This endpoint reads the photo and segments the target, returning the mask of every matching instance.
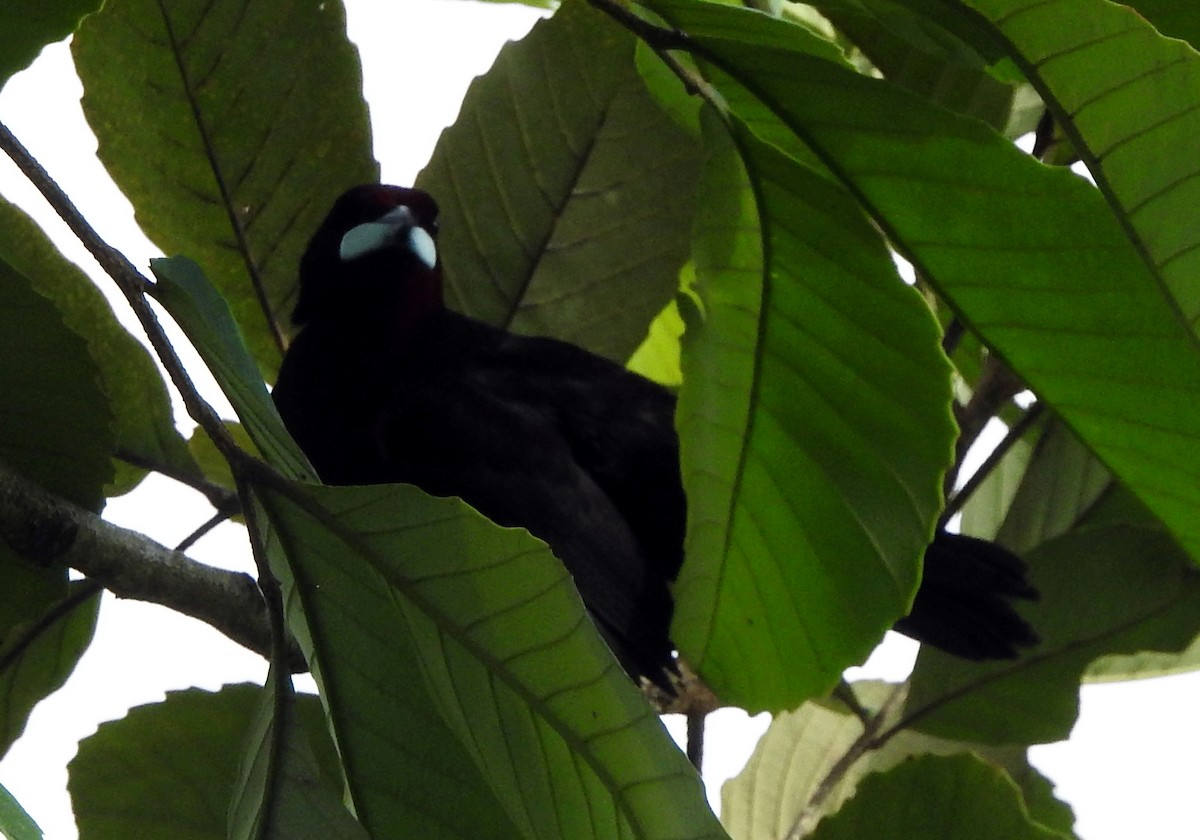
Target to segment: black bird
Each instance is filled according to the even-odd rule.
[[[456,495],[498,524],[524,527],[549,545],[571,573],[586,606],[626,670],[668,689],[673,660],[669,629],[673,606],[669,588],[682,564],[686,510],[674,422],[675,398],[669,391],[611,361],[554,338],[518,336],[454,312],[443,306],[441,272],[435,243],[438,210],[433,198],[420,190],[366,184],[343,193],[313,237],[300,263],[298,303],[292,318],[301,329],[285,358],[272,395],[286,425],[326,484],[411,483],[436,496]],[[896,629],[956,655],[974,659],[1011,657],[1038,638],[1011,606],[1010,598],[1035,598],[1019,558],[991,543],[941,532],[925,554],[925,576],[911,613]]]

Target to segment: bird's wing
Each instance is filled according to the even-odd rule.
[[[449,386],[443,376],[425,385],[417,376],[396,388],[375,432],[390,480],[412,483],[433,494],[458,496],[499,525],[524,527],[550,545],[571,574],[586,604],[627,668],[654,678],[670,659],[669,628],[672,607],[666,580],[648,572],[646,554],[618,507],[577,458],[554,407],[536,400],[516,399],[494,381],[496,375],[473,367]]]
[[[510,391],[512,399],[549,405],[575,461],[609,497],[634,534],[655,574],[670,581],[676,579],[682,562],[687,508],[680,475],[678,438],[674,427],[675,397],[668,390],[608,360],[561,341],[506,335],[495,354],[496,364],[515,373],[497,387]]]

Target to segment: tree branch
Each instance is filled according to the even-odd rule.
[[[271,635],[266,608],[255,581],[249,575],[222,570],[196,562],[136,532],[122,528],[53,495],[0,462],[0,538],[33,562],[58,562],[75,569],[122,597],[157,603],[207,623],[236,642],[268,658],[271,650]],[[299,672],[308,669],[294,641],[289,643],[286,660],[290,671]],[[54,546],[49,552],[40,548]]]

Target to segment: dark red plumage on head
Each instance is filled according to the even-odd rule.
[[[411,249],[405,224],[428,235],[431,243],[436,236],[438,208],[433,198],[421,190],[374,184],[352,188],[340,197],[312,238],[301,260],[299,275],[299,299],[292,315],[294,323],[304,326],[319,313],[322,318],[338,317],[361,318],[365,313],[362,301],[390,302],[396,309],[385,317],[398,317],[407,323],[424,313],[442,306],[440,264],[428,265]],[[342,243],[351,230],[376,225],[381,233],[375,248],[364,248],[363,252],[347,260]],[[408,219],[383,220],[399,209],[407,211]],[[392,242],[386,241],[385,232],[390,226],[395,232]]]

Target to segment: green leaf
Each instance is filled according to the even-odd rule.
[[[725,783],[721,791],[721,819],[731,835],[739,840],[775,840],[789,835],[797,825],[802,813],[835,763],[850,748],[864,731],[859,719],[811,700],[797,709],[776,714],[741,772]],[[838,785],[816,814],[807,814],[802,826],[810,830],[823,815],[834,811],[852,794],[855,784],[862,774],[859,770]]]
[[[0,636],[6,635],[12,627],[35,619],[53,604],[66,596],[68,584],[66,569],[55,566],[48,566],[20,558],[4,541],[0,539],[0,589],[3,593],[0,603]]]
[[[1200,445],[1200,403],[1191,397],[1200,390],[1200,347],[1183,314],[1192,310],[1165,292],[1184,257],[1154,275],[1141,256],[1147,248],[1166,261],[1188,216],[1168,191],[1177,215],[1154,245],[1130,232],[1131,215],[1115,219],[1100,194],[1077,176],[1040,165],[976,122],[936,108],[881,81],[869,79],[802,52],[759,43],[759,29],[788,26],[740,10],[708,4],[692,25],[695,4],[677,0],[655,0],[652,7],[691,31],[693,45],[772,108],[825,162],[918,270],[961,315],[1155,513],[1193,556],[1200,557]],[[1165,206],[1141,193],[1147,213],[1158,214]],[[1155,153],[1173,158],[1166,149],[1190,148],[1168,142]],[[1159,182],[1157,174],[1131,191]],[[1120,354],[1110,352],[1115,339],[1121,342]]]
[[[113,445],[112,415],[107,398],[100,385],[97,368],[84,340],[64,323],[63,316],[50,300],[38,293],[24,274],[0,258],[0,319],[10,327],[0,332],[0,422],[0,460],[52,492],[93,511],[101,510],[104,501],[103,488],[113,475],[110,457]]]
[[[889,2],[866,2],[856,11],[830,9],[825,12],[833,24],[891,81],[938,104],[964,114],[977,117],[998,130],[1005,129],[1014,100],[1015,85],[1004,83],[989,73],[983,58],[938,25]]]
[[[703,798],[700,781],[596,633],[562,564],[523,530],[498,528],[458,500],[429,497],[411,486],[293,488],[286,494],[260,487],[259,492],[287,556],[294,582],[284,592],[309,629],[310,658],[329,707],[356,812],[368,830],[376,833],[417,803],[446,824],[436,836],[481,836],[541,835],[569,837],[724,837]],[[409,780],[399,794],[385,795],[401,773]],[[435,726],[429,709],[430,695],[446,724]],[[496,820],[497,801],[509,817]]]
[[[1183,317],[1195,327],[1200,317],[1200,288],[1194,280],[1200,272],[1200,233],[1191,222],[1191,211],[1200,201],[1200,160],[1188,152],[1200,130],[1200,113],[1195,106],[1200,93],[1200,55],[1186,44],[1162,36],[1132,9],[1102,0],[1065,0],[1047,5],[1039,0],[967,0],[994,27],[1011,56],[1042,93],[1093,176],[1134,251],[1154,274],[1148,290],[1166,299],[1160,318]],[[1156,364],[1170,365],[1167,358],[1155,360]]]
[[[283,585],[290,627],[304,651],[320,690],[345,772],[348,795],[359,820],[373,836],[385,836],[397,825],[407,826],[415,836],[434,838],[514,838],[520,835],[484,781],[471,756],[451,730],[420,676],[423,665],[411,640],[407,622],[389,588],[321,526],[302,524],[268,534],[273,566]],[[308,576],[311,564],[323,564],[315,581]]]
[[[950,757],[928,756],[911,760],[886,773],[872,776],[863,781],[856,796],[837,814],[821,824],[812,836],[814,840],[848,840],[865,837],[916,838],[958,838],[967,826],[973,840],[1049,840],[1066,836],[1031,821],[1017,789],[1004,772],[974,756],[958,755]]]
[[[1134,9],[1165,35],[1186,41],[1196,48],[1200,43],[1200,10],[1192,4],[1180,3],[1175,0],[1132,0],[1124,4]]]
[[[890,770],[916,756],[974,754],[1007,771],[1018,782],[1028,810],[1036,821],[1070,833],[1074,819],[1069,808],[1054,798],[1048,781],[1029,765],[1024,749],[984,747],[978,744],[942,739],[907,730],[892,734],[882,746],[866,751],[847,767],[834,769],[856,741],[864,735],[861,721],[841,705],[824,701],[811,701],[796,710],[777,714],[741,773],[722,787],[722,819],[732,835],[742,840],[773,840],[798,832],[804,836],[851,798],[866,776]],[[874,712],[898,686],[882,683],[856,683],[853,687],[858,700]]]
[[[99,607],[99,594],[88,584],[78,581],[71,584],[65,597],[51,605],[27,623],[15,625],[0,637],[0,755],[4,754],[22,733],[33,707],[64,684],[92,639]]]
[[[682,384],[681,351],[681,342],[685,327],[677,300],[672,300],[651,323],[645,338],[629,359],[627,365],[628,369],[668,387],[677,388]],[[686,274],[693,275],[690,264],[684,268]],[[687,282],[689,289],[692,281]]]
[[[229,463],[219,452],[209,436],[201,428],[197,427],[187,442],[188,449],[198,465],[203,476],[209,481],[231,492],[236,492],[237,488]],[[257,447],[245,426],[235,421],[225,421],[224,426],[236,444],[249,453],[258,455]]]
[[[688,559],[675,590],[678,608],[673,633],[678,646],[724,701],[754,710],[791,708],[833,686],[846,666],[864,658],[889,625],[906,612],[917,583],[918,563],[941,505],[940,479],[951,458],[950,378],[935,322],[918,294],[899,280],[884,245],[844,192],[737,126],[734,135],[746,172],[718,141],[708,172],[697,231],[696,288],[705,312],[703,323],[689,324],[684,346],[684,380],[678,418],[684,479],[689,499]]]
[[[184,330],[236,410],[250,437],[269,461],[292,477],[303,479],[315,479],[315,473],[284,427],[251,356],[230,308],[194,262],[184,257],[153,260],[151,267],[159,281],[154,295]]]
[[[436,197],[441,209],[440,249],[445,267],[447,301],[451,306],[477,318],[524,333],[553,335],[624,363],[645,336],[646,327],[677,291],[679,270],[686,258],[700,160],[698,143],[664,114],[645,88],[634,66],[635,39],[584,3],[572,3],[535,26],[529,37],[504,47],[492,69],[470,86],[456,123],[442,135],[432,159],[416,183]]]
[[[272,672],[260,696],[257,710],[250,727],[249,747],[241,767],[230,811],[229,840],[266,840],[270,838],[315,838],[367,840],[367,835],[342,803],[339,786],[318,783],[321,773],[302,718],[300,702],[310,709],[317,705],[312,698],[298,698],[289,685],[283,694],[275,684],[276,675]],[[323,730],[324,720],[317,707],[318,717],[309,716]]]
[[[1111,682],[1155,678],[1200,670],[1200,634],[1180,653],[1165,653],[1157,651],[1143,651],[1131,654],[1101,657],[1090,664],[1085,674],[1086,682]]]
[[[197,689],[169,692],[164,702],[134,707],[124,719],[102,724],[95,734],[81,741],[78,754],[69,764],[69,790],[81,837],[91,840],[162,839],[225,840],[228,812],[243,753],[263,688],[255,685],[231,685],[213,693]],[[319,702],[309,695],[297,697],[297,719],[303,723],[304,735],[315,743],[326,737]],[[328,777],[308,783],[328,786],[336,779]]]
[[[1179,652],[1193,640],[1200,611],[1200,575],[1165,533],[1134,525],[1099,521],[1053,539],[1025,554],[1032,583],[1041,591],[1041,602],[1021,610],[1043,639],[1039,645],[1015,661],[967,664],[925,647],[919,654],[905,711],[906,719],[923,731],[946,737],[996,744],[1049,742],[1066,738],[1078,713],[1078,685],[1089,663],[1098,656],[1152,649]]]
[[[0,785],[0,834],[11,840],[42,840],[43,835],[41,830],[23,809],[20,804],[3,785]]]
[[[343,5],[337,0],[299,4],[244,4],[235,0],[188,0],[163,4],[146,0],[112,0],[80,27],[71,47],[84,88],[84,112],[98,139],[100,158],[134,206],[138,223],[166,254],[185,253],[201,262],[218,282],[245,333],[256,361],[269,378],[278,369],[280,351],[272,324],[285,325],[295,299],[297,266],[302,249],[338,194],[351,185],[378,180],[378,169],[371,157],[367,110],[361,96],[361,72],[356,52],[346,37]]]
[[[1061,423],[1051,420],[1033,450],[997,536],[1004,544],[1019,551],[1026,551],[1048,540],[1098,520],[1154,527],[1154,518],[1111,481],[1111,475]],[[1181,652],[1144,651],[1102,657],[1088,666],[1085,677],[1089,682],[1153,677],[1194,670],[1200,666],[1200,641],[1194,641]],[[1180,635],[1200,631],[1200,622],[1185,613],[1177,613]],[[1010,458],[1001,463],[998,473],[1005,473]]]
[[[28,66],[46,45],[64,39],[74,31],[82,18],[100,7],[101,0],[8,0],[0,6],[0,87],[12,75]]]
[[[106,492],[110,495],[130,489],[145,473],[128,465],[128,460],[143,467],[160,466],[174,474],[195,475],[197,470],[175,426],[171,403],[163,379],[147,351],[117,321],[110,305],[89,278],[75,265],[64,258],[35,223],[19,209],[0,198],[0,254],[17,271],[28,278],[34,289],[55,303],[68,327],[84,338],[100,374],[114,416],[117,481]]]

